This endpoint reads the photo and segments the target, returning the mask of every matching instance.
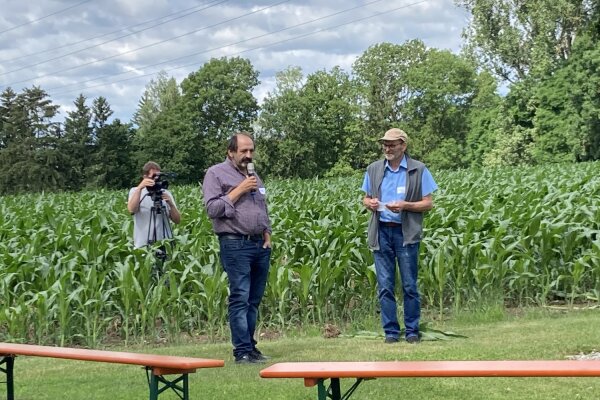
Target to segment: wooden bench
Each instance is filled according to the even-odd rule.
[[[14,391],[13,372],[14,360],[16,356],[24,356],[47,357],[64,359],[138,365],[145,367],[150,393],[150,400],[157,400],[160,393],[170,388],[182,399],[189,400],[188,374],[193,373],[200,368],[224,367],[224,361],[220,360],[184,357],[96,350],[20,344],[0,343],[0,371],[6,373],[7,395],[7,400],[14,400]],[[174,379],[167,379],[164,375],[176,375],[180,376]],[[159,381],[162,385],[159,389]]]
[[[387,362],[307,362],[277,363],[260,371],[260,376],[264,378],[302,378],[306,387],[318,386],[318,400],[324,400],[328,398],[335,400],[348,399],[363,380],[388,377],[596,377],[600,376],[600,360],[557,360],[547,361],[539,360],[537,361],[409,361]],[[342,397],[340,385],[340,378],[356,378],[355,382]],[[324,382],[328,379],[332,380],[329,387],[325,388]]]

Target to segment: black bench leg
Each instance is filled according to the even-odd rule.
[[[189,400],[189,389],[188,374],[186,374],[184,375],[183,384],[184,391],[183,396],[183,400]]]
[[[7,396],[7,400],[14,400],[14,382],[13,378],[14,356],[4,356],[0,362],[0,366],[5,365],[5,367],[0,367],[0,371],[6,373]]]
[[[323,379],[319,379],[318,384],[318,400],[327,400],[328,396],[327,389],[325,386],[324,380]]]
[[[150,395],[149,400],[158,400],[158,381],[157,376],[151,373],[150,374],[150,379],[149,383]]]
[[[321,400],[331,399],[334,400],[342,400],[340,385],[340,378],[331,378],[331,382],[329,388],[325,388],[325,380],[321,379],[318,382],[318,399]]]
[[[340,379],[338,378],[332,378],[330,387],[331,389],[331,398],[336,400],[342,398],[341,396]]]
[[[344,395],[341,394],[340,378],[331,378],[331,382],[329,388],[325,388],[325,379],[319,379],[317,383],[318,387],[318,400],[325,400],[329,399],[336,400],[348,400],[358,387],[364,380],[363,378],[357,378],[356,382],[352,385]]]
[[[147,368],[149,391],[149,400],[158,400],[158,396],[167,389],[171,388],[179,398],[183,400],[189,400],[189,385],[188,374],[185,373],[172,380],[167,379],[162,375],[156,375],[153,373],[151,368]],[[163,386],[159,388],[159,381]],[[177,384],[182,382],[182,386]]]

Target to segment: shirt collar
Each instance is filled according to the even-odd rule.
[[[407,165],[406,154],[404,154],[400,164],[399,167],[406,169],[407,169]],[[390,167],[389,162],[386,158],[384,164],[384,165],[386,169],[388,169],[393,172],[396,172]]]

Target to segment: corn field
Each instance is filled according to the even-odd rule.
[[[160,277],[156,278],[154,249],[133,249],[131,242],[133,222],[126,209],[127,190],[53,194],[32,194],[0,198],[0,333],[2,339],[47,344],[95,346],[109,340],[142,342],[159,336],[174,339],[186,335],[216,335],[227,328],[227,281],[218,259],[218,243],[202,205],[202,197],[198,185],[172,188],[182,216],[181,224],[174,226],[175,239]],[[512,305],[541,305],[558,300],[569,304],[600,301],[600,162],[513,169],[446,171],[434,173],[440,189],[434,196],[435,207],[426,217],[419,275],[423,306],[440,313],[468,308],[491,302]],[[281,330],[301,324],[362,320],[375,312],[377,305],[373,258],[366,244],[367,213],[361,205],[361,174],[350,178],[267,181],[270,213],[273,225],[273,256],[267,291],[261,307],[261,323]]]

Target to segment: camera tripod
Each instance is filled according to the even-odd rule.
[[[158,240],[168,239],[172,238],[172,231],[169,218],[165,207],[162,202],[161,193],[153,193],[151,197],[153,202],[153,204],[150,209],[150,218],[148,227],[147,244],[150,246]],[[165,244],[158,247],[154,254],[157,261],[153,268],[153,276],[160,278],[163,272],[163,266],[168,257]],[[162,229],[157,226],[160,224]]]

